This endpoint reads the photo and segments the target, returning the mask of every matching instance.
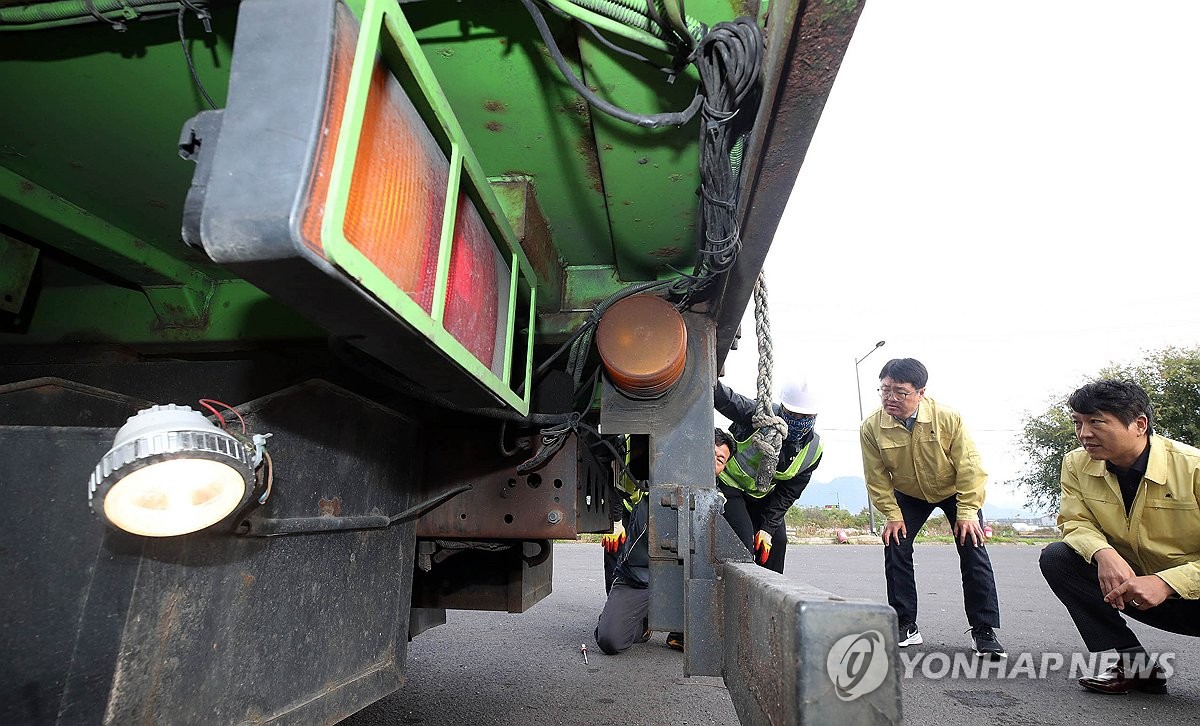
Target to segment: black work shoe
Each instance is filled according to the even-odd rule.
[[[978,656],[995,660],[1006,658],[1008,654],[998,640],[991,626],[977,626],[970,629],[974,643],[975,653]]]
[[[898,642],[898,647],[906,647],[910,645],[915,645],[923,643],[923,638],[916,624],[914,623],[901,623],[899,627]]]
[[[1078,682],[1086,689],[1106,694],[1123,695],[1135,690],[1155,694],[1167,694],[1167,688],[1165,671],[1156,665],[1147,675],[1137,671],[1127,675],[1123,664],[1118,663],[1096,676],[1080,678]]]
[[[680,632],[670,632],[667,637],[666,642],[667,646],[675,650],[684,651],[684,634]]]

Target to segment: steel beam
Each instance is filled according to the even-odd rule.
[[[718,605],[712,598],[717,583],[716,567],[720,557],[749,557],[720,516],[722,503],[715,487],[712,448],[713,433],[714,333],[712,321],[702,315],[686,314],[688,365],[675,387],[657,400],[637,400],[627,397],[606,380],[602,391],[601,426],[606,433],[650,434],[650,628],[685,632],[685,675],[719,675],[721,671],[720,633],[713,625],[717,621]]]
[[[201,327],[206,325],[210,302],[216,287],[215,281],[186,263],[94,215],[6,168],[0,166],[0,216],[6,223],[78,259],[107,271],[142,288],[162,327]]]
[[[116,285],[101,284],[67,287],[43,287],[37,296],[36,304],[29,312],[29,331],[10,336],[0,331],[0,345],[12,343],[20,345],[118,341],[133,345],[152,345],[182,343],[216,343],[232,341],[241,346],[249,341],[319,339],[327,336],[325,332],[249,283],[239,280],[227,280],[214,287],[207,314],[188,327],[172,327],[164,325],[148,298],[139,291]]]
[[[742,171],[745,181],[737,204],[741,214],[742,248],[736,264],[726,275],[725,287],[716,311],[717,331],[716,357],[719,367],[729,353],[759,273],[762,269],[823,109],[865,2],[861,0],[794,0],[772,3],[767,29],[767,47],[773,49],[764,72],[764,92]]]
[[[476,427],[447,427],[430,436],[425,458],[429,471],[438,471],[438,476],[424,482],[416,498],[423,502],[461,485],[471,485],[471,489],[426,512],[416,521],[418,538],[503,539],[510,540],[575,539],[580,532],[601,532],[611,530],[610,499],[613,495],[607,470],[601,466],[586,444],[574,436],[569,437],[560,450],[534,471],[519,473],[516,468],[531,456],[530,451],[519,448],[514,456],[502,456],[497,447],[499,425]]]
[[[900,666],[896,642],[897,625],[894,610],[880,603],[842,598],[812,587],[793,583],[782,576],[753,564],[726,563],[722,569],[720,596],[723,612],[724,644],[724,677],[742,726],[854,724],[901,724]]]

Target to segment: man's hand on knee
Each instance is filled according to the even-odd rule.
[[[979,547],[984,541],[984,533],[982,527],[977,519],[971,519],[967,520],[956,520],[954,527],[954,533],[959,544],[965,546],[968,542],[972,543],[974,547]]]
[[[906,527],[904,521],[888,521],[885,526],[882,533],[882,541],[886,546],[892,543],[899,544],[901,540],[906,539]]]

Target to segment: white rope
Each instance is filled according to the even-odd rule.
[[[755,310],[755,325],[758,348],[757,401],[752,423],[755,428],[753,440],[761,455],[756,474],[756,490],[765,491],[771,488],[784,438],[787,433],[787,423],[773,412],[773,354],[767,300],[767,292],[764,273],[760,272],[753,291]]]

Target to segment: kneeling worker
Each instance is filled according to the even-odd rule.
[[[616,574],[594,633],[595,640],[602,651],[609,655],[616,655],[636,643],[646,642],[652,635],[645,625],[649,607],[649,550],[648,545],[649,497],[643,492],[637,498],[629,514],[625,540],[620,542],[617,554]],[[715,434],[714,448],[715,470],[719,475],[727,462],[728,451],[723,432],[718,430]],[[670,633],[667,645],[682,650],[682,634]]]

